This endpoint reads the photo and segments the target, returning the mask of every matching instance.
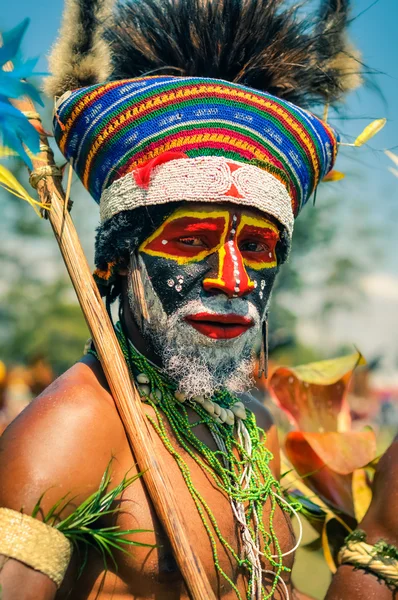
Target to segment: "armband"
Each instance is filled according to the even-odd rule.
[[[370,572],[380,579],[384,580],[387,584],[395,588],[398,588],[398,549],[394,546],[382,540],[373,545],[366,543],[366,533],[361,530],[356,530],[345,538],[345,544],[340,550],[338,556],[338,564],[349,564],[355,567]]]
[[[59,587],[62,582],[72,554],[72,544],[63,533],[39,520],[14,510],[6,508],[0,508],[0,554],[19,561],[34,569],[46,575]]]

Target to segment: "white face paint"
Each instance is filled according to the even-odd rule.
[[[251,303],[241,298],[227,299],[223,294],[207,299],[205,307],[200,299],[188,301],[171,314],[166,314],[148,276],[144,262],[138,257],[146,301],[151,322],[144,321],[142,333],[162,360],[163,367],[168,376],[177,384],[180,391],[191,397],[200,395],[211,396],[218,390],[225,388],[234,393],[246,391],[254,385],[252,373],[254,366],[253,348],[260,334],[261,320],[257,308]],[[204,312],[219,314],[231,313],[249,316],[253,322],[253,326],[237,338],[229,339],[213,339],[200,333],[184,320],[186,316]],[[128,290],[130,307],[137,323],[141,323],[141,319],[137,312],[137,308],[130,276]]]

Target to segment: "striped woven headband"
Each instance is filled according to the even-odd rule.
[[[181,200],[218,202],[226,200],[255,207],[276,217],[291,233],[293,221],[319,182],[332,168],[337,152],[337,135],[328,125],[309,112],[271,95],[225,81],[201,78],[169,77],[145,77],[91,86],[67,93],[59,101],[54,122],[55,137],[61,150],[95,200],[101,203],[101,219],[106,220],[121,211],[141,206]],[[200,176],[206,180],[207,186],[199,185]]]

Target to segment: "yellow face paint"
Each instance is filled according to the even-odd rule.
[[[219,289],[231,295],[241,295],[251,292],[256,286],[247,273],[246,267],[259,271],[277,266],[275,249],[279,236],[278,228],[264,217],[254,215],[231,207],[221,208],[184,206],[178,209],[140,246],[139,251],[148,255],[174,261],[179,265],[186,265],[202,261],[213,254],[218,257],[217,272],[203,280],[203,289],[210,290]]]

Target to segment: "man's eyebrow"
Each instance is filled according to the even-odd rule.
[[[263,236],[270,237],[270,238],[279,239],[280,235],[279,233],[269,226],[264,225],[260,224],[256,225],[249,224],[245,224],[242,228],[240,234],[249,233],[257,233]]]
[[[216,223],[212,223],[207,221],[203,221],[195,223],[194,223],[184,226],[184,231],[190,233],[199,233],[202,231],[216,231],[220,228],[219,227]]]

